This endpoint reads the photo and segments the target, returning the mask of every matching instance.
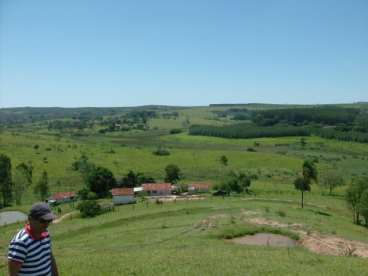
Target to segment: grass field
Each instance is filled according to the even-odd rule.
[[[368,242],[367,229],[352,224],[350,213],[344,208],[342,200],[334,197],[323,197],[315,193],[307,197],[308,206],[303,210],[298,205],[299,196],[288,188],[283,195],[272,193],[272,189],[265,193],[266,189],[261,183],[257,197],[208,198],[202,201],[166,203],[162,206],[151,203],[148,208],[140,203],[135,206],[120,206],[115,211],[92,219],[73,218],[51,226],[50,231],[53,237],[53,246],[58,262],[61,275],[272,275],[366,275],[368,271],[365,260],[347,256],[338,257],[317,255],[302,247],[297,247],[292,249],[237,245],[221,238],[221,232],[249,227],[244,212],[253,212],[253,216],[262,217],[286,223],[299,223],[311,231],[317,231],[325,235],[333,235]],[[0,235],[0,251],[6,252],[7,241],[20,225],[3,226]],[[0,265],[0,273],[5,273],[5,267]],[[212,218],[212,227],[205,223]],[[283,203],[286,198],[295,202]],[[329,213],[327,217],[318,212]],[[279,216],[281,210],[285,215]],[[280,201],[272,200],[276,198]]]
[[[305,194],[306,208],[300,209],[300,193],[293,188],[293,180],[300,174],[303,161],[308,158],[318,159],[317,165],[320,177],[328,169],[334,169],[343,174],[348,184],[354,176],[368,175],[368,145],[324,139],[317,137],[307,137],[305,146],[301,145],[299,137],[264,138],[256,139],[227,139],[211,137],[190,136],[185,132],[170,136],[169,131],[174,128],[185,128],[187,123],[213,124],[222,125],[230,122],[225,118],[221,119],[215,117],[209,108],[199,107],[179,110],[179,119],[151,119],[149,131],[112,132],[102,135],[93,130],[87,130],[76,135],[50,131],[39,125],[3,130],[0,134],[0,152],[11,157],[13,171],[20,162],[31,162],[34,167],[33,183],[37,181],[43,170],[48,171],[50,191],[77,191],[84,185],[81,175],[70,167],[82,154],[86,154],[91,162],[110,169],[118,180],[131,169],[153,177],[158,181],[163,181],[165,165],[177,164],[185,176],[180,182],[203,181],[218,183],[229,170],[247,171],[259,176],[251,185],[252,195],[233,196],[223,199],[210,196],[200,201],[179,201],[162,205],[150,204],[148,209],[141,201],[135,205],[117,207],[115,211],[90,219],[82,219],[77,215],[50,227],[54,250],[62,275],[368,275],[366,260],[350,256],[327,256],[314,253],[301,246],[291,249],[238,245],[222,238],[227,233],[248,233],[260,227],[251,223],[252,218],[266,219],[287,225],[300,224],[305,232],[368,243],[368,228],[352,224],[352,215],[344,200],[345,187],[338,187],[331,196],[317,184],[313,184],[311,192]],[[13,224],[0,228],[0,275],[6,274],[5,261],[1,259],[6,253],[9,239],[22,224]],[[25,212],[36,199],[31,186],[25,195],[23,205],[9,207],[4,210],[20,210]],[[169,156],[157,156],[151,153],[158,147],[163,147],[171,151]],[[62,206],[62,215],[74,211],[73,207],[68,204]],[[219,161],[223,154],[229,159],[228,166],[222,165]],[[215,107],[211,110],[222,110],[226,107]]]
[[[228,170],[238,170],[249,171],[256,174],[262,179],[291,184],[293,180],[301,170],[301,165],[304,159],[313,157],[319,159],[318,167],[321,174],[326,168],[338,168],[349,179],[354,176],[367,174],[367,157],[368,147],[364,144],[341,142],[314,137],[306,138],[307,146],[301,147],[299,137],[264,138],[260,139],[229,139],[209,137],[190,136],[184,133],[174,135],[170,135],[163,130],[105,135],[92,135],[81,137],[56,136],[42,131],[36,132],[2,132],[0,136],[0,152],[8,155],[12,159],[13,169],[21,162],[31,162],[34,167],[34,181],[35,183],[44,169],[48,172],[51,191],[79,190],[83,185],[82,179],[79,173],[71,169],[71,164],[83,154],[87,155],[90,161],[98,165],[109,168],[114,174],[118,180],[130,170],[142,172],[153,177],[158,181],[162,181],[164,177],[164,168],[169,164],[175,164],[179,166],[184,176],[183,182],[198,181],[209,181],[217,183]],[[166,147],[170,152],[170,156],[157,156],[151,153],[159,146]],[[228,156],[229,164],[226,168],[218,161],[222,155]],[[25,198],[26,203],[35,199],[30,191]]]

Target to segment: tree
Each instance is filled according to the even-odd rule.
[[[78,160],[72,163],[72,169],[80,172],[83,178],[84,182],[87,182],[90,174],[95,168],[96,167],[93,163],[88,161],[88,157],[86,155],[82,154]]]
[[[361,195],[360,198],[359,202],[357,207],[359,212],[364,218],[365,222],[365,226],[368,226],[368,189],[365,189]]]
[[[305,147],[307,143],[305,138],[303,136],[300,140],[300,143],[303,148]]]
[[[22,203],[22,198],[24,193],[32,183],[32,179],[33,169],[32,165],[27,165],[24,163],[20,163],[16,168],[14,178],[14,192],[16,204],[19,205]]]
[[[297,190],[301,191],[301,207],[304,208],[304,192],[309,191],[311,190],[311,186],[312,182],[317,182],[317,170],[314,161],[306,160],[305,160],[302,167],[302,177],[298,177],[298,178],[294,180],[294,186]]]
[[[232,192],[238,193],[242,193],[244,192],[249,193],[249,188],[251,184],[251,177],[246,173],[242,172],[238,172],[230,171],[232,172],[228,173],[222,182],[216,188],[223,191],[228,195]]]
[[[93,200],[85,200],[78,204],[77,208],[80,212],[82,217],[84,218],[89,217],[93,217],[101,213],[101,208],[97,201]]]
[[[1,154],[0,157],[0,191],[2,196],[3,202],[3,206],[9,206],[12,200],[13,196],[12,181],[11,166],[11,161],[9,157],[5,155]]]
[[[331,195],[334,188],[344,185],[344,178],[335,170],[329,170],[325,172],[325,173],[322,177],[321,182],[322,186],[323,186],[329,189],[329,194]]]
[[[91,191],[95,193],[99,198],[104,197],[108,195],[110,189],[116,186],[116,180],[113,174],[109,169],[101,167],[98,167],[93,169],[89,176],[87,180],[87,185],[90,190]]]
[[[318,173],[315,164],[317,162],[309,160],[305,160],[303,164],[302,170],[303,172],[303,177],[310,185],[312,181],[313,182],[317,182],[318,180]]]
[[[165,171],[166,172],[165,181],[171,183],[175,183],[183,177],[178,166],[173,164],[169,164],[171,165],[166,166]]]
[[[238,184],[241,188],[242,192],[250,193],[249,192],[249,188],[251,184],[251,176],[247,174],[243,173],[239,173],[237,177],[238,181]]]
[[[220,158],[220,162],[223,166],[227,166],[228,164],[228,158],[224,155],[223,154]]]
[[[295,189],[301,191],[301,206],[303,209],[304,205],[304,192],[312,190],[311,189],[310,184],[307,182],[306,182],[305,178],[301,177],[297,177],[299,178],[295,179],[294,184]]]
[[[361,200],[362,196],[365,190],[368,190],[368,177],[361,177],[353,180],[346,190],[345,197],[349,207],[350,207],[353,212],[353,219],[354,223],[359,224],[360,222],[360,214],[362,210],[365,212],[363,207],[365,203],[363,198],[361,203]]]
[[[143,175],[145,174],[139,172],[135,173],[134,171],[130,170],[129,170],[128,174],[127,174],[119,181],[118,186],[123,187],[136,187],[142,184],[143,183],[153,183],[155,182],[154,178],[147,176]]]
[[[39,180],[34,188],[34,193],[38,196],[41,201],[45,201],[49,195],[48,177],[48,173],[45,171],[44,170]]]

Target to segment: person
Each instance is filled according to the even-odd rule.
[[[54,218],[55,218],[47,203],[39,203],[33,204],[28,215],[28,223],[13,238],[10,243],[8,253],[8,264],[9,276],[21,276],[26,275],[41,276],[58,276],[58,271],[55,259],[52,253],[51,246],[51,240],[47,228]]]

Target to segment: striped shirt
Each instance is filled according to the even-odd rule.
[[[20,230],[13,238],[10,243],[9,248],[8,255],[8,259],[22,263],[19,273],[20,276],[24,275],[31,276],[51,276],[51,243],[50,238],[48,232],[41,233],[41,238],[36,240],[31,235],[29,231],[29,226],[27,225],[24,229]]]

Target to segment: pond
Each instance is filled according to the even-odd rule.
[[[254,235],[249,235],[242,237],[234,238],[232,241],[238,244],[253,245],[271,246],[276,247],[295,247],[297,244],[297,242],[289,237],[277,234],[265,233],[258,233]]]
[[[8,211],[6,212],[0,212],[0,226],[9,224],[21,221],[23,221],[27,220],[27,215],[24,214],[24,213],[17,211]]]

